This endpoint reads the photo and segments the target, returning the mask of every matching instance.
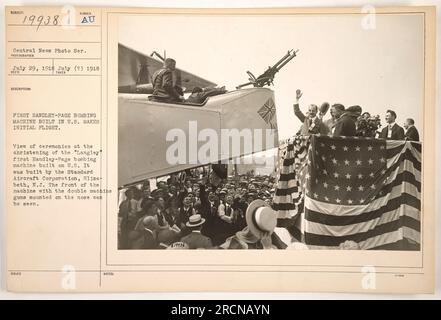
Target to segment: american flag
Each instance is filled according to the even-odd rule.
[[[297,136],[289,142],[282,156],[283,163],[279,174],[273,207],[278,213],[279,225],[288,227],[292,234],[311,248],[337,248],[347,241],[355,242],[360,249],[419,249],[420,237],[421,143],[414,142],[351,137],[334,137],[314,135],[307,137]]]

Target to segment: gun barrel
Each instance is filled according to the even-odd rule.
[[[256,78],[252,74],[251,72],[247,71],[247,73],[250,77],[249,82],[240,85],[235,88],[237,89],[247,86],[252,85],[255,87],[262,87],[266,85],[272,85],[275,74],[279,71],[290,61],[294,58],[299,50],[294,51],[291,48],[288,53],[279,60],[274,66],[270,67],[262,74]]]
[[[251,82],[247,82],[249,83],[245,83],[237,86],[236,89],[241,89],[243,87],[248,86],[254,84]]]
[[[280,63],[281,63],[291,55],[292,50],[293,51],[292,49],[288,51],[286,55],[282,57],[279,61],[274,64],[273,68],[277,68]]]
[[[290,55],[290,57],[289,57],[284,61],[276,68],[278,72],[281,69],[290,61],[296,56],[295,52],[294,54]]]

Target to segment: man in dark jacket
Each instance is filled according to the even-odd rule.
[[[385,128],[383,128],[380,134],[380,138],[390,140],[404,140],[405,136],[404,134],[404,130],[402,127],[395,123],[396,117],[397,117],[395,112],[391,110],[387,110],[385,118],[387,125]]]
[[[153,94],[151,98],[156,101],[173,103],[174,102],[182,102],[184,99],[180,93],[173,80],[173,73],[176,67],[176,61],[170,58],[166,58],[164,62],[164,67],[158,70],[153,74],[152,78],[153,90]]]
[[[208,237],[212,238],[216,233],[217,212],[219,204],[219,201],[211,190],[207,195],[206,182],[204,181],[200,186],[200,192],[199,190],[201,205],[201,214],[203,218],[207,221],[205,222],[202,230]]]
[[[345,111],[345,107],[341,104],[337,103],[332,105],[330,110],[331,118],[323,122],[327,127],[328,129],[328,135],[333,135],[334,129],[335,129],[335,125],[340,117],[344,112]]]
[[[418,131],[414,125],[414,120],[410,118],[407,118],[404,124],[404,128],[406,129],[405,136],[406,140],[415,141],[419,141],[419,135]]]
[[[362,109],[360,106],[352,106],[347,108],[345,112],[339,117],[334,126],[334,131],[333,136],[337,137],[342,136],[356,136],[356,122],[357,118],[361,115]]]

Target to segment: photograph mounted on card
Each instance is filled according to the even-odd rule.
[[[171,29],[158,30],[146,41],[140,36],[148,27],[161,24],[164,16],[118,16],[118,169],[119,207],[118,242],[118,249],[160,249],[188,239],[195,233],[202,237],[201,248],[213,250],[231,248],[226,244],[250,237],[240,248],[366,250],[421,251],[421,187],[422,139],[417,132],[423,130],[424,65],[424,16],[420,14],[396,15],[375,15],[375,19],[367,20],[368,15],[320,15],[268,15],[263,16],[239,15],[169,17],[167,24],[177,26],[191,37],[187,40]],[[264,247],[258,234],[252,232],[256,217],[247,222],[246,216],[270,211],[275,223],[269,222],[268,237]],[[196,227],[186,226],[194,215],[200,215],[205,223]],[[161,181],[154,190],[149,189],[151,179]],[[249,213],[256,200],[262,200],[262,206]],[[181,50],[188,40],[192,50]],[[157,240],[146,242],[146,232]],[[259,35],[249,36],[254,29],[260,29]],[[171,231],[176,225],[181,232]],[[285,34],[275,39],[274,34]]]
[[[6,182],[7,192],[8,288],[17,291],[333,291],[346,292],[431,292],[434,286],[435,202],[435,9],[431,7],[409,7],[216,9],[94,8],[64,7],[7,7],[6,75],[7,163]]]

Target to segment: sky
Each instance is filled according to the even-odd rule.
[[[362,27],[366,21],[362,15],[344,15],[235,16],[194,16],[133,15],[119,17],[119,42],[147,55],[153,51],[164,52],[177,61],[177,67],[200,76],[232,91],[237,85],[247,82],[247,70],[258,76],[277,61],[291,49],[299,50],[298,55],[277,74],[272,88],[275,93],[279,138],[286,139],[295,134],[302,123],[292,114],[296,88],[304,92],[299,104],[304,113],[310,103],[319,105],[323,102],[341,103],[346,106],[357,105],[374,115],[380,114],[383,125],[386,109],[392,109],[398,114],[397,123],[401,125],[406,118],[414,118],[417,129],[421,126],[424,83],[424,25],[423,16],[418,14],[386,15],[375,15],[375,28],[367,29]]]

